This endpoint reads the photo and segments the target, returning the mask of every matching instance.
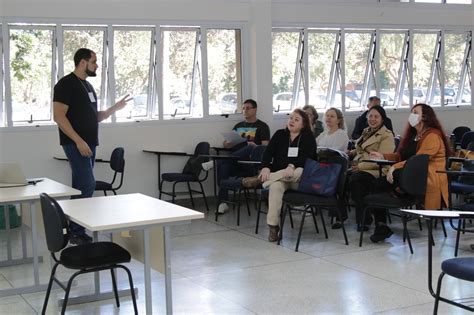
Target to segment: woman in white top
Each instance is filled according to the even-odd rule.
[[[316,139],[318,148],[324,147],[339,150],[344,152],[347,148],[349,140],[346,130],[344,128],[344,120],[342,112],[336,108],[331,108],[326,111],[325,116],[325,120],[326,128],[324,132],[319,135]]]

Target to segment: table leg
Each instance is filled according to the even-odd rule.
[[[95,286],[94,294],[97,299],[99,298],[100,292],[100,276],[99,272],[94,272],[94,288]],[[99,232],[95,231],[93,233],[93,240],[94,242],[98,242],[98,233]]]
[[[11,241],[10,224],[9,209],[9,205],[4,205],[3,210],[4,208],[5,227],[6,234],[7,238],[7,260],[10,261],[12,260],[12,254]]]
[[[151,267],[150,256],[149,249],[150,251],[149,242],[149,230],[144,228],[143,233],[143,238],[144,266],[145,288],[146,313],[147,314],[152,314],[151,282]]]
[[[36,205],[33,201],[30,205],[30,211],[32,235],[32,252],[33,256],[34,272],[34,282],[35,286],[39,286],[39,269],[38,248],[37,234],[36,217]]]
[[[433,238],[432,233],[432,219],[428,219],[427,221],[428,229],[428,286],[430,294],[434,297],[436,297],[435,291],[433,290],[432,283],[432,248],[433,244],[432,239]]]
[[[214,183],[214,195],[217,199],[218,196],[217,189],[218,182],[217,184],[217,167],[218,169],[217,160],[215,159],[213,159],[214,163],[213,171]]]
[[[160,194],[162,189],[161,184],[161,155],[159,154],[157,154],[157,158],[158,172],[158,186],[159,192]]]
[[[163,246],[164,250],[165,272],[165,283],[166,305],[166,314],[173,314],[172,305],[172,283],[171,264],[171,260],[170,243],[169,245],[170,239],[169,226],[163,226]]]

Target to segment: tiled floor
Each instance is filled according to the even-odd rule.
[[[266,241],[267,230],[263,218],[258,235],[254,233],[256,217],[254,212],[250,218],[244,211],[241,220],[241,225],[237,228],[235,215],[232,210],[215,221],[213,214],[206,219],[173,228],[172,235],[173,306],[175,314],[431,314],[434,300],[427,290],[427,230],[419,231],[416,221],[409,224],[415,252],[412,256],[401,238],[401,226],[395,217],[392,227],[396,233],[385,243],[373,244],[368,240],[369,232],[365,237],[363,247],[358,247],[358,234],[350,221],[347,227],[350,245],[345,246],[341,230],[328,230],[330,239],[325,239],[323,234],[316,234],[311,220],[307,220],[303,234],[299,253],[294,251],[297,229],[292,230],[287,226],[281,247]],[[0,298],[0,314],[40,314],[45,292],[30,294]],[[123,297],[120,308],[116,308],[113,300],[77,305],[69,305],[68,314],[133,314],[133,306],[129,297]],[[32,282],[31,264],[0,268],[0,289]],[[444,238],[441,229],[435,230],[434,275],[437,279],[441,260],[454,256],[454,232],[448,226],[448,238]],[[474,288],[470,283],[462,282],[446,277],[442,293],[449,297],[474,296]],[[156,314],[164,314],[164,277],[153,271],[153,309]],[[132,261],[131,267],[139,294],[138,302],[140,314],[145,314],[142,264]],[[71,295],[78,295],[93,291],[92,276],[81,276]],[[474,242],[474,235],[468,233],[461,238],[460,256],[471,256],[469,245]],[[63,296],[61,288],[52,291],[47,314],[58,314],[57,300]],[[466,311],[441,303],[440,314],[467,314]],[[41,264],[41,281],[46,282],[49,276],[49,260]],[[101,278],[103,288],[110,288],[110,278],[105,273]],[[126,277],[119,272],[119,287],[127,288]],[[5,233],[0,231],[0,248],[5,248]],[[46,245],[42,241],[41,253],[47,257]],[[59,271],[65,280],[70,273],[63,270]],[[1,250],[0,259],[6,259],[6,252]],[[14,253],[19,256],[17,244]]]

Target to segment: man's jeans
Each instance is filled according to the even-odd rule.
[[[81,191],[81,195],[77,196],[72,196],[71,199],[86,198],[92,197],[95,189],[95,180],[93,172],[96,150],[96,146],[88,144],[92,152],[92,157],[83,157],[80,153],[75,144],[67,144],[63,145],[63,149],[68,159],[72,173],[72,187]],[[69,225],[70,229],[72,235],[81,235],[85,234],[85,228],[71,221]]]
[[[230,160],[217,160],[217,181],[220,186],[220,182],[233,176],[244,177],[251,176],[252,168],[246,165],[239,165],[238,161]],[[247,159],[249,158],[254,147],[251,145],[247,145],[235,151],[234,151],[229,155],[237,157],[240,159]],[[224,189],[219,189],[218,195],[220,200],[228,200],[228,191]]]

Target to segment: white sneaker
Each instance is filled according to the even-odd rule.
[[[214,166],[214,161],[213,160],[206,162],[202,163],[202,169],[206,171],[207,171],[213,168]]]
[[[223,214],[229,209],[228,205],[225,203],[220,203],[218,207],[218,213]]]

